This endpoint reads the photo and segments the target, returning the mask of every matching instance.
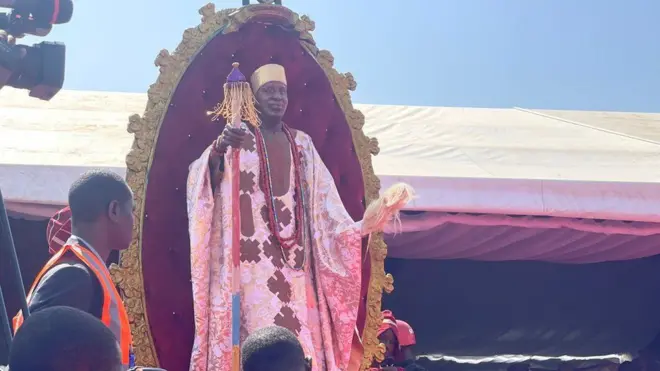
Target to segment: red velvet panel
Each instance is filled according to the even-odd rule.
[[[361,219],[364,209],[364,188],[361,170],[352,142],[351,134],[343,112],[338,105],[329,82],[321,67],[301,46],[297,34],[279,27],[253,23],[244,26],[240,31],[212,39],[192,63],[177,87],[160,131],[152,167],[149,171],[142,239],[142,257],[148,317],[161,367],[171,370],[184,370],[188,367],[194,332],[192,297],[190,280],[189,245],[185,196],[188,167],[221,132],[222,124],[210,122],[206,114],[222,97],[222,86],[234,60],[240,62],[242,72],[248,77],[259,66],[269,63],[279,63],[286,67],[290,102],[285,119],[286,123],[309,134],[335,180],[345,206],[354,219]],[[363,292],[367,285],[364,279]]]

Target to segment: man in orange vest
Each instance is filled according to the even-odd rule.
[[[122,362],[125,370],[133,366],[132,342],[128,318],[123,302],[111,279],[106,263],[112,251],[126,249],[130,245],[134,221],[133,216],[133,194],[123,178],[109,171],[95,170],[84,174],[71,186],[68,199],[71,216],[71,235],[61,249],[55,253],[38,274],[27,296],[30,312],[36,312],[54,306],[65,306],[77,308],[98,318],[113,332],[119,343],[122,353]],[[20,311],[14,319],[14,332],[18,331],[23,322],[23,316]]]

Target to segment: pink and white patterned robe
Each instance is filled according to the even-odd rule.
[[[269,230],[265,195],[259,184],[260,170],[254,135],[249,131],[240,153],[241,275],[241,341],[254,330],[273,325],[286,327],[297,335],[307,355],[313,357],[313,370],[347,370],[359,303],[361,276],[361,222],[354,222],[343,206],[333,179],[316,150],[309,135],[297,130],[293,131],[297,149],[301,155],[303,183],[310,240],[304,249],[300,240],[291,250],[282,250]],[[195,336],[190,371],[229,371],[231,367],[231,212],[231,156],[225,155],[225,170],[221,184],[215,194],[212,189],[208,162],[210,147],[190,167],[187,186],[189,226],[191,245],[191,265],[195,323]],[[294,174],[292,161],[288,194],[275,198],[281,236],[290,237],[294,230]]]

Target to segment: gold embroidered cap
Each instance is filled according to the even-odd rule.
[[[257,69],[251,76],[251,85],[252,89],[255,94],[263,85],[269,82],[275,81],[280,82],[286,85],[287,83],[285,71],[284,67],[280,65],[276,64],[266,64]]]

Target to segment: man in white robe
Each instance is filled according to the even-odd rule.
[[[343,206],[333,179],[307,134],[287,127],[281,122],[288,104],[286,76],[282,65],[268,64],[258,69],[251,78],[251,86],[256,98],[261,124],[258,128],[244,123],[240,128],[226,127],[224,132],[190,167],[187,187],[192,277],[196,333],[191,362],[191,371],[229,371],[231,367],[231,282],[232,278],[231,235],[232,198],[229,170],[231,148],[240,148],[240,238],[241,340],[258,329],[273,325],[283,326],[296,334],[308,356],[312,357],[314,370],[347,370],[360,298],[362,237],[372,231],[364,230],[362,222],[354,222]]]

